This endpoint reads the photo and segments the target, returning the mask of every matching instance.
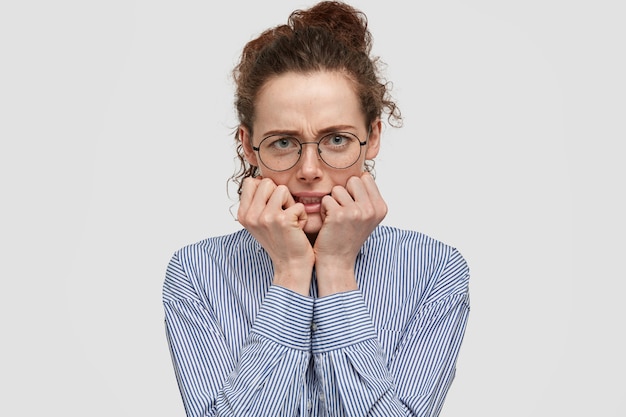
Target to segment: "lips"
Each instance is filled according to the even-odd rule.
[[[315,213],[320,211],[321,207],[321,202],[323,197],[329,194],[303,194],[299,195],[293,195],[294,200],[298,203],[302,203],[305,207],[305,211],[308,213]]]
[[[313,204],[317,204],[321,203],[321,201],[322,197],[301,197],[295,196],[295,201],[306,205]]]

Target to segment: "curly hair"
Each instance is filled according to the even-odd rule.
[[[296,10],[291,13],[286,24],[270,28],[244,46],[239,63],[232,71],[236,86],[235,107],[240,124],[252,134],[252,128],[255,117],[255,101],[260,90],[269,79],[288,72],[307,73],[318,71],[341,71],[355,86],[366,121],[369,125],[386,112],[391,126],[400,126],[402,120],[399,109],[389,94],[390,84],[385,81],[380,74],[381,63],[378,57],[371,57],[372,39],[366,15],[362,12],[344,3],[335,1],[323,1],[306,10]],[[258,167],[249,164],[244,155],[238,128],[235,133],[237,157],[241,165],[230,179],[237,185],[238,193],[241,193],[243,178],[258,176]],[[370,169],[373,165],[370,160],[365,169]]]

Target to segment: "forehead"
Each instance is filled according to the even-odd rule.
[[[268,80],[259,93],[255,105],[255,115],[254,130],[260,134],[273,130],[285,130],[312,133],[337,125],[351,125],[356,127],[365,126],[365,117],[352,81],[341,72],[325,72],[299,73],[286,73]]]

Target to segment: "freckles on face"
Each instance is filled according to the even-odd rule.
[[[341,72],[321,72],[306,73],[286,73],[269,80],[260,91],[255,104],[256,115],[252,143],[257,147],[262,139],[272,134],[287,134],[296,138],[301,142],[318,141],[323,134],[333,131],[346,131],[357,135],[363,141],[368,134],[360,102],[351,81]],[[350,176],[359,174],[362,170],[366,145],[362,151],[362,157],[353,165],[346,169],[334,169],[319,160],[316,146],[309,144],[302,147],[302,154],[297,164],[291,169],[279,172],[270,170],[259,160],[257,164],[262,175],[289,186],[296,186],[298,182],[305,183],[316,182],[321,189],[327,179],[336,179],[333,185],[344,185]]]
[[[287,73],[268,80],[259,93],[255,105],[256,116],[253,128],[254,133],[247,151],[249,161],[258,167],[261,175],[265,178],[270,178],[277,184],[286,185],[296,201],[305,205],[308,220],[303,230],[308,234],[315,234],[320,230],[322,223],[320,211],[322,197],[329,194],[335,185],[345,186],[350,177],[362,175],[366,151],[371,158],[372,152],[367,149],[371,142],[361,148],[361,153],[356,163],[345,169],[332,168],[320,159],[315,144],[302,145],[302,152],[296,165],[284,171],[274,171],[265,166],[251,146],[258,147],[261,141],[268,136],[277,134],[288,135],[302,142],[316,142],[327,133],[342,131],[355,135],[363,142],[368,136],[368,129],[359,99],[351,82],[345,75],[339,72],[315,72],[307,74]]]

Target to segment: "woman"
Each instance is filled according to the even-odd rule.
[[[242,169],[235,177],[240,193],[238,220],[245,228],[230,235],[210,238],[176,251],[169,264],[164,285],[164,301],[167,336],[187,416],[324,416],[437,416],[454,375],[455,364],[469,312],[468,267],[457,250],[419,233],[380,225],[388,209],[368,168],[379,151],[383,112],[392,123],[401,121],[399,112],[378,74],[376,60],[370,57],[371,39],[364,14],[343,3],[324,1],[307,10],[294,11],[286,24],[268,30],[246,45],[234,73],[237,86],[236,103],[240,124],[236,136]]]

